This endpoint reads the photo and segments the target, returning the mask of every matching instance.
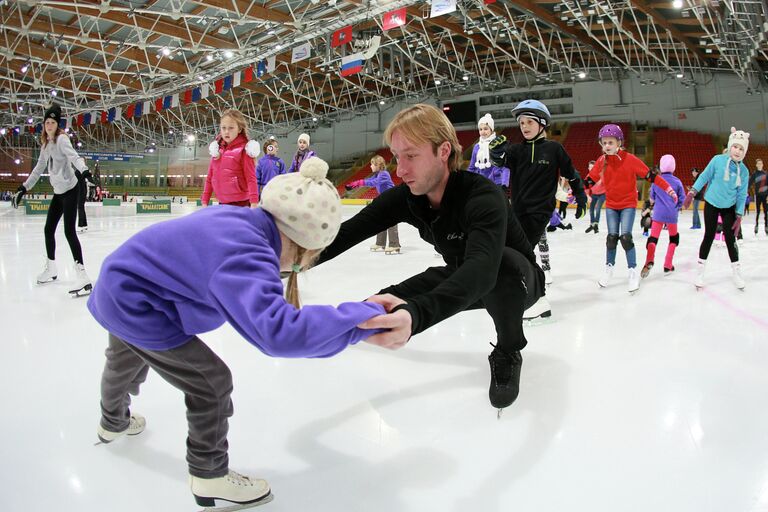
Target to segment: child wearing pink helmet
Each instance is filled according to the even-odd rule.
[[[641,277],[646,278],[654,265],[655,251],[662,228],[666,226],[669,233],[669,242],[664,263],[664,276],[675,270],[673,259],[676,248],[679,244],[678,221],[679,210],[681,209],[685,193],[682,183],[674,174],[676,165],[673,155],[666,154],[661,157],[659,168],[664,179],[674,190],[677,196],[676,202],[656,184],[651,185],[650,197],[654,205],[652,216],[651,233],[646,245],[647,251],[645,264],[641,272]]]
[[[636,269],[636,253],[631,230],[633,225],[637,206],[637,178],[643,178],[658,186],[677,202],[677,194],[664,179],[652,172],[639,158],[623,149],[624,135],[620,127],[615,124],[606,124],[599,130],[598,139],[603,151],[585,180],[588,186],[592,186],[602,178],[606,196],[606,218],[608,229],[606,241],[606,264],[604,276],[597,282],[602,288],[607,286],[613,274],[617,247],[620,241],[626,254],[628,269],[628,292],[632,293],[639,289],[640,276]]]

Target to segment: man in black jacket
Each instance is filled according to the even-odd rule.
[[[370,338],[368,342],[394,349],[400,348],[414,335],[461,311],[484,308],[493,320],[497,335],[496,345],[489,357],[491,376],[489,395],[492,406],[502,409],[517,399],[522,359],[520,352],[526,345],[522,322],[523,311],[538,300],[544,293],[544,274],[536,264],[532,248],[502,191],[490,181],[479,175],[459,171],[461,152],[455,130],[443,113],[433,106],[418,104],[401,111],[388,126],[384,136],[398,162],[397,175],[404,183],[383,193],[353,218],[343,223],[336,239],[321,255],[320,261],[327,261],[362,241],[400,222],[406,222],[417,228],[422,239],[431,244],[443,257],[446,266],[430,268],[398,284],[386,288],[370,299],[385,306],[390,313],[370,320],[361,327],[390,329]]]

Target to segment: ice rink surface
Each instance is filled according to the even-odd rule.
[[[230,420],[230,468],[269,480],[276,499],[258,511],[439,511],[624,512],[673,511],[752,512],[768,510],[768,236],[753,236],[754,212],[744,219],[745,240],[740,249],[746,291],[735,290],[725,247],[712,247],[705,290],[697,293],[691,283],[702,231],[690,231],[691,212],[683,212],[674,274],[664,278],[661,269],[668,238],[664,231],[657,251],[657,265],[635,295],[627,294],[625,258],[620,248],[613,286],[600,290],[596,283],[605,262],[605,214],[599,235],[585,234],[586,219],[575,221],[569,209],[574,231],[549,233],[554,282],[548,290],[554,321],[527,329],[520,397],[498,420],[488,401],[488,356],[494,336],[492,321],[483,311],[464,312],[414,337],[403,350],[392,352],[362,343],[328,360],[288,360],[267,358],[227,326],[201,336],[233,370],[235,415]],[[71,299],[66,292],[75,272],[61,224],[57,233],[59,280],[44,286],[34,284],[44,262],[43,216],[30,216],[0,204],[0,310],[2,314],[2,450],[0,509],[7,511],[198,511],[188,487],[185,457],[186,418],[182,395],[152,372],[132,408],[147,417],[147,429],[141,435],[94,447],[99,414],[99,383],[107,334],[88,314],[85,299]],[[305,303],[335,303],[363,299],[388,285],[442,262],[409,225],[400,225],[403,254],[392,256],[368,252],[372,239],[308,273],[301,283]],[[87,272],[96,280],[102,259],[128,237],[148,225],[192,212],[194,207],[174,205],[174,213],[136,216],[129,207],[88,206],[90,230],[81,236]],[[636,223],[634,232],[640,267],[645,257],[645,242]],[[348,217],[360,207],[344,207]]]

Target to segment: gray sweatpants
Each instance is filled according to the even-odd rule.
[[[110,333],[108,347],[105,352],[106,360],[101,382],[101,426],[110,431],[119,432],[128,428],[130,417],[130,394],[138,395],[140,385],[145,381],[150,367],[166,381],[184,393],[188,420],[187,460],[190,474],[202,478],[216,478],[228,474],[228,419],[233,413],[231,395],[233,388],[231,372],[224,362],[204,343],[195,336],[182,346],[166,351],[151,351],[137,348]]]
[[[399,248],[400,246],[398,228],[397,224],[377,234],[376,241],[376,245],[381,246],[394,247]],[[387,236],[389,238],[389,242],[387,245]]]

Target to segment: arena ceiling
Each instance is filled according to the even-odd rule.
[[[3,43],[0,49],[0,126],[25,126],[30,116],[37,119],[54,97],[68,116],[120,107],[150,101],[153,107],[138,117],[117,116],[115,121],[76,128],[81,141],[107,145],[116,141],[136,146],[152,141],[175,143],[168,134],[213,133],[217,113],[232,106],[248,114],[257,133],[278,133],[384,108],[389,98],[451,97],[473,91],[588,80],[614,80],[631,75],[650,85],[674,78],[690,86],[704,83],[715,73],[731,73],[744,83],[745,91],[762,91],[768,71],[766,4],[755,0],[599,0],[500,0],[487,4],[482,0],[458,0],[455,13],[430,18],[430,2],[389,0],[204,0],[118,0],[22,1],[0,0],[0,17]],[[156,111],[155,99],[199,88],[209,84],[212,92],[205,98]],[[341,58],[356,51],[367,53],[362,72],[341,77]],[[275,69],[246,81],[242,70],[274,56]],[[383,15],[403,7],[408,13],[404,26],[383,30]],[[215,82],[240,71],[240,86],[215,94]],[[352,25],[351,43],[333,48],[333,33]],[[292,49],[310,43],[310,58],[291,64]]]

